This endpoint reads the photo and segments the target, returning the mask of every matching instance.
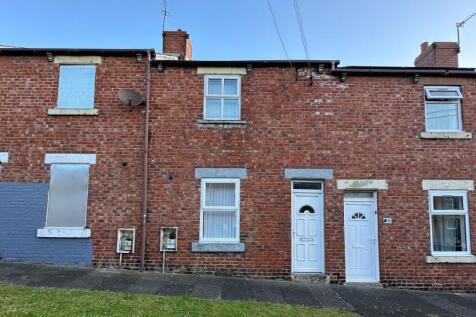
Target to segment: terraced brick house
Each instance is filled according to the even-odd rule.
[[[395,287],[476,291],[476,198],[473,187],[476,174],[476,144],[471,135],[476,129],[476,71],[472,68],[458,68],[458,46],[451,42],[424,43],[413,67],[341,67],[338,60],[290,61],[239,61],[193,61],[189,35],[181,30],[165,32],[163,54],[150,50],[0,48],[0,165],[0,256],[2,260],[103,267],[115,267],[270,278],[298,278],[316,276],[333,283],[354,282],[377,283]]]

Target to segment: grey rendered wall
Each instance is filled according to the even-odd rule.
[[[36,238],[36,230],[43,227],[45,222],[48,192],[48,184],[42,183],[18,183],[0,182],[0,259],[10,261],[19,261],[65,265],[90,266],[92,261],[92,244],[91,239]]]

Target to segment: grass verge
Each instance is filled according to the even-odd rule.
[[[355,317],[353,313],[344,311],[297,306],[279,305],[248,301],[203,300],[186,297],[165,297],[149,295],[135,295],[120,293],[76,290],[30,288],[0,285],[0,316],[63,316],[67,317],[86,316],[106,316],[110,317],[121,316],[236,316],[306,316],[329,317]]]

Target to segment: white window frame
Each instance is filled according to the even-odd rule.
[[[436,90],[454,92],[458,93],[456,97],[448,98],[443,98],[444,99],[463,99],[459,86],[425,86],[425,95],[427,100],[443,99],[441,98],[443,97],[439,96],[433,96],[431,91]]]
[[[240,179],[236,178],[201,178],[201,191],[200,214],[200,225],[199,242],[207,243],[211,242],[216,243],[238,243],[240,240]],[[232,210],[235,212],[236,220],[235,238],[203,238],[203,214],[205,210],[225,210]],[[235,206],[205,206],[206,198],[206,185],[210,183],[231,183],[235,184]]]
[[[428,192],[429,202],[429,210],[430,232],[431,254],[434,256],[471,256],[471,245],[469,216],[468,209],[467,192],[465,191],[432,190]],[[434,247],[433,240],[433,225],[432,216],[465,216],[465,225],[466,241],[467,251],[434,251],[433,248]],[[434,196],[459,196],[463,197],[463,210],[434,210],[433,201]]]
[[[461,99],[463,99],[459,86],[424,86],[425,94],[425,127],[427,132],[459,132],[463,131],[463,127],[461,105]],[[437,104],[457,104],[458,128],[456,129],[428,129],[428,118],[427,113],[429,105],[434,105]],[[451,98],[443,98],[439,96],[432,96],[431,90],[441,90],[452,91],[457,92],[458,96]]]
[[[204,90],[203,113],[203,119],[213,121],[239,121],[241,118],[241,76],[233,75],[207,75],[203,77],[205,81]],[[221,100],[221,118],[208,118],[206,115],[206,103],[207,99],[217,99]],[[239,109],[237,118],[223,118],[224,99],[238,99],[238,105]],[[221,79],[222,83],[222,94],[218,95],[208,95],[208,85],[209,79]],[[224,79],[237,79],[237,95],[224,95],[223,91],[224,89]]]
[[[9,153],[7,152],[0,152],[0,164],[3,163],[8,163],[9,159]],[[1,168],[0,170],[1,172]]]

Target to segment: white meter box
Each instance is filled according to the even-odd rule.
[[[178,227],[162,227],[160,233],[160,251],[163,252],[173,252],[177,251],[178,231]]]
[[[118,230],[117,245],[117,253],[134,253],[135,249],[135,228],[119,228]]]

